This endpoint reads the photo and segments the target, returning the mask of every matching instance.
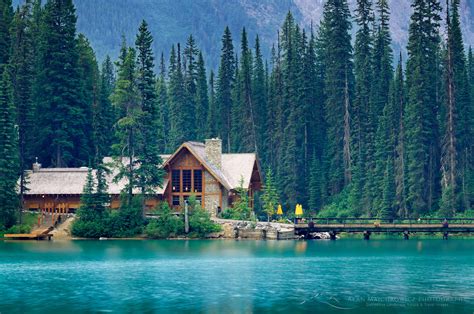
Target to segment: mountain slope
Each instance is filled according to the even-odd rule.
[[[192,33],[205,54],[209,65],[214,69],[217,65],[220,48],[220,39],[225,25],[229,26],[237,46],[242,26],[246,27],[252,44],[256,33],[260,35],[264,52],[268,56],[272,44],[276,42],[277,31],[289,9],[302,26],[309,28],[312,22],[317,25],[322,15],[325,0],[158,0],[75,0],[78,17],[78,31],[84,33],[90,40],[100,60],[107,54],[117,57],[121,41],[121,36],[125,35],[129,44],[133,44],[138,26],[142,19],[146,19],[155,38],[154,49],[158,56],[162,51],[167,54],[172,44],[178,42],[184,43],[188,35]],[[412,0],[389,0],[391,8],[391,28],[395,51],[404,50],[408,36],[408,28],[411,11],[410,5]],[[461,0],[462,25],[466,45],[474,44],[474,0]],[[348,0],[353,13],[356,0]],[[17,0],[13,2],[17,4],[22,0]]]

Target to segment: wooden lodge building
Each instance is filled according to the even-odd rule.
[[[214,215],[221,209],[231,207],[236,198],[236,190],[242,182],[250,197],[250,206],[253,206],[253,192],[262,188],[262,179],[256,153],[222,154],[222,143],[220,139],[207,139],[205,143],[195,142],[185,142],[171,155],[161,155],[163,162],[162,166],[166,172],[162,187],[156,189],[156,194],[146,200],[147,209],[153,209],[160,201],[166,201],[176,209],[180,209],[188,197],[194,194],[203,207]],[[41,164],[35,163],[32,170],[28,172],[27,187],[24,198],[24,208],[29,210],[64,207],[69,211],[73,211],[79,208],[81,195],[85,184],[88,171],[87,167],[75,168],[41,168]],[[126,183],[126,178],[118,182],[112,182],[116,172],[112,169],[111,174],[107,175],[108,191],[111,197],[110,207],[114,209],[120,206],[120,194]],[[105,157],[104,163],[111,162],[111,157]]]

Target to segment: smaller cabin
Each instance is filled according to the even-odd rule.
[[[214,215],[224,208],[231,207],[237,196],[236,192],[241,184],[247,190],[251,200],[249,205],[253,207],[253,194],[262,188],[261,173],[256,154],[252,153],[228,154],[222,154],[222,143],[220,139],[207,139],[205,143],[195,142],[185,142],[171,155],[161,155],[164,164],[156,166],[165,168],[166,173],[162,187],[156,188],[155,194],[147,198],[146,207],[151,210],[162,201],[167,201],[175,210],[180,210],[190,196],[194,194],[201,205]],[[77,210],[80,205],[80,200],[87,177],[88,167],[74,168],[41,168],[41,164],[36,162],[28,173],[27,188],[24,197],[24,208],[30,210],[36,210],[48,208],[66,207],[68,212]],[[115,209],[120,207],[120,194],[126,184],[126,178],[118,182],[112,181],[118,171],[112,169],[111,173],[107,175],[108,191],[111,197],[110,208]],[[105,157],[104,164],[112,161],[110,157]],[[139,193],[138,189],[135,193]]]

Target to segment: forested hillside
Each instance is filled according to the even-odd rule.
[[[0,207],[3,224],[10,225],[19,202],[15,190],[17,179],[37,157],[44,166],[55,167],[99,166],[103,156],[129,157],[130,163],[136,158],[141,167],[123,167],[121,174],[129,179],[128,194],[131,199],[131,188],[139,188],[145,193],[161,181],[155,165],[159,163],[159,153],[170,153],[184,141],[221,137],[225,152],[257,152],[263,169],[272,169],[280,199],[286,210],[292,210],[298,202],[308,211],[330,216],[413,217],[432,215],[451,216],[470,212],[474,201],[474,154],[473,140],[474,104],[474,61],[471,49],[465,50],[461,27],[459,0],[450,0],[448,9],[443,9],[438,0],[414,0],[409,24],[408,60],[393,52],[390,25],[391,10],[387,0],[358,0],[356,9],[351,11],[347,0],[329,0],[325,3],[321,23],[311,29],[298,24],[293,14],[288,12],[281,26],[273,31],[279,36],[269,48],[270,58],[263,57],[263,44],[257,34],[250,34],[243,24],[236,33],[225,27],[220,39],[213,42],[220,55],[216,72],[207,70],[204,54],[195,35],[190,33],[185,42],[159,48],[170,57],[154,58],[152,33],[148,22],[141,21],[136,35],[123,42],[116,60],[107,57],[99,65],[89,40],[76,31],[76,13],[72,0],[50,0],[42,7],[37,0],[29,2],[14,12],[9,0],[0,0],[0,62],[3,74],[0,84]],[[352,39],[352,20],[357,22],[357,29]]]
[[[184,42],[189,34],[193,33],[200,48],[203,51],[207,67],[214,70],[218,67],[220,47],[216,44],[220,39],[224,27],[228,26],[233,34],[238,34],[244,24],[249,34],[249,40],[253,42],[257,33],[262,43],[262,52],[265,57],[269,59],[271,46],[277,39],[277,31],[288,11],[292,12],[297,23],[309,30],[311,23],[317,28],[322,17],[325,0],[207,0],[203,1],[177,0],[74,0],[78,16],[77,31],[86,35],[95,51],[99,60],[103,61],[106,55],[116,58],[119,52],[123,34],[132,45],[136,30],[142,19],[146,20],[154,37],[153,50],[158,57],[163,50],[168,59],[170,45],[177,42]],[[388,4],[392,9],[390,27],[395,55],[401,50],[406,57],[406,46],[408,39],[408,28],[411,11],[410,5],[413,0],[389,0]],[[469,45],[474,43],[474,1],[460,0],[460,15],[465,42]],[[348,0],[349,7],[354,12],[357,0]],[[13,0],[14,7],[25,0]],[[357,27],[355,24],[351,32],[354,36]],[[441,1],[441,5],[445,7],[445,1]]]

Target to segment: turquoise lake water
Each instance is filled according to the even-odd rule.
[[[0,313],[98,313],[102,312],[125,313],[387,313],[474,313],[474,240],[369,240],[344,239],[335,241],[235,241],[231,240],[161,241],[90,241],[0,242]]]

